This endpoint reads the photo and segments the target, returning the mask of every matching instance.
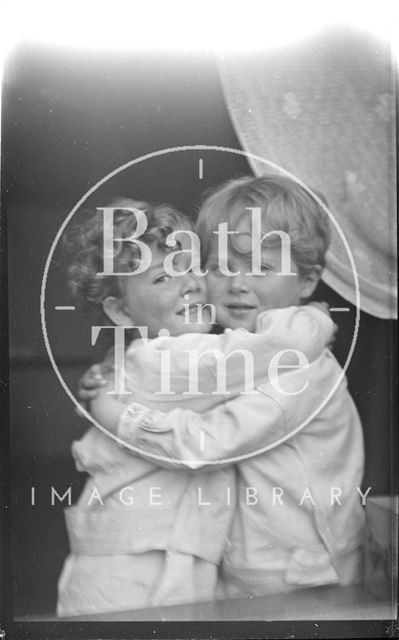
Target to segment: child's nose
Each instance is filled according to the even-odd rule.
[[[198,291],[202,288],[202,286],[200,282],[199,277],[195,275],[191,272],[189,272],[184,276],[183,277],[183,291],[184,293],[188,293]]]
[[[229,290],[233,293],[237,293],[248,292],[249,288],[248,285],[247,280],[244,274],[240,274],[235,276],[229,276]]]

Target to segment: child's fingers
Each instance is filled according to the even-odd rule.
[[[98,384],[91,387],[84,386],[80,385],[77,392],[77,396],[78,398],[83,404],[92,400],[98,396],[99,388]]]
[[[86,390],[94,390],[98,388],[99,387],[104,386],[108,383],[107,382],[104,378],[94,378],[85,374],[80,380],[79,389]]]
[[[100,369],[102,376],[103,377],[113,373],[114,371],[114,366],[105,362],[100,365]]]
[[[103,365],[95,364],[87,371],[84,377],[89,376],[92,380],[97,381],[102,383],[106,383],[106,380],[104,378],[104,367]]]
[[[101,372],[102,371],[100,365],[94,365],[84,374],[80,380],[79,385],[79,391],[83,389],[95,389],[98,387],[106,385],[107,383]]]
[[[88,402],[92,400],[97,397],[99,392],[97,387],[93,389],[84,389],[86,388],[79,389],[78,394],[79,400],[83,403]]]
[[[94,378],[99,379],[97,380],[102,380],[114,372],[114,367],[109,360],[105,360],[105,361],[99,364],[95,364],[88,370],[92,372]]]

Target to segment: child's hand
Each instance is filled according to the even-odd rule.
[[[98,396],[99,389],[107,384],[105,377],[109,369],[103,364],[96,364],[88,369],[79,381],[78,396],[83,403],[86,403],[92,400]]]

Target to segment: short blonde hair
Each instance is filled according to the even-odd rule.
[[[262,233],[280,230],[285,232],[290,236],[292,257],[296,264],[301,275],[305,275],[318,265],[324,268],[326,255],[331,239],[331,235],[328,216],[313,196],[295,181],[285,176],[270,174],[256,178],[244,177],[231,180],[209,193],[203,202],[197,219],[196,230],[201,240],[202,252],[202,260],[205,262],[209,253],[211,234],[221,222],[228,222],[230,229],[234,230],[243,216],[249,215],[245,208],[258,206],[261,210]],[[278,235],[267,238],[267,245],[279,243]],[[314,193],[327,205],[325,198],[318,192]]]

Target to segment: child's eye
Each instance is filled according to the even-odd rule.
[[[171,279],[171,276],[167,274],[163,274],[159,276],[154,280],[154,284],[167,282],[168,281]]]

